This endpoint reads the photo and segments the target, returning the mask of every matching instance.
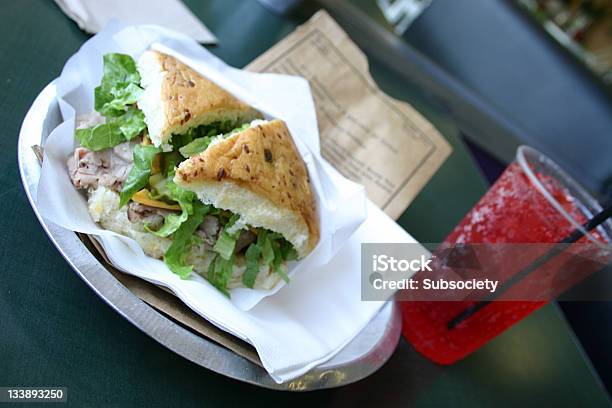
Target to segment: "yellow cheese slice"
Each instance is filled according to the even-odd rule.
[[[181,211],[181,207],[178,205],[169,204],[162,201],[157,200],[150,198],[149,191],[144,188],[136,193],[132,196],[132,200],[141,204],[151,207],[159,208],[168,210],[172,210]]]

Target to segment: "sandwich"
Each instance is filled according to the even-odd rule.
[[[104,55],[104,68],[101,83],[94,91],[95,112],[77,118],[75,136],[80,145],[67,160],[68,173],[75,187],[86,192],[90,216],[105,229],[133,238],[148,256],[163,260],[170,270],[184,279],[197,272],[223,293],[238,287],[270,290],[281,279],[287,280],[288,263],[306,257],[319,241],[319,223],[314,196],[307,169],[283,120],[264,120],[262,114],[170,55],[147,50],[136,63],[129,55],[110,54]]]

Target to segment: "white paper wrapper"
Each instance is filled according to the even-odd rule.
[[[377,208],[369,204],[370,217],[357,234],[352,235],[366,217],[366,200],[363,188],[343,177],[320,156],[316,115],[308,84],[303,78],[271,74],[255,74],[231,68],[186,36],[155,26],[123,26],[115,22],[89,40],[66,64],[58,81],[58,98],[64,122],[51,133],[45,145],[45,155],[38,191],[38,205],[42,216],[63,227],[96,236],[113,264],[121,270],[172,290],[182,301],[212,323],[254,345],[266,369],[276,381],[281,382],[299,375],[332,357],[360,331],[380,308],[382,303],[359,301],[360,242],[414,242],[412,238]],[[122,52],[137,58],[146,48],[153,48],[172,55],[270,117],[281,118],[286,122],[307,165],[317,200],[321,229],[321,241],[309,256],[293,265],[290,271],[291,283],[273,296],[284,284],[280,284],[270,291],[232,289],[230,301],[196,273],[183,281],[168,270],[163,262],[146,256],[138,244],[131,239],[100,228],[89,216],[85,198],[71,184],[66,167],[66,159],[74,149],[75,116],[93,111],[93,90],[99,84],[102,73],[102,55],[109,52]],[[342,246],[342,253],[334,257]]]

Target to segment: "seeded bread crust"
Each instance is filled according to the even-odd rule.
[[[143,110],[151,138],[156,145],[167,144],[173,134],[181,134],[194,127],[220,121],[229,120],[239,125],[262,117],[261,113],[238,99],[208,79],[173,57],[156,51],[146,51],[139,60],[139,71],[143,79],[142,83],[145,89],[143,97],[150,100],[140,100],[138,105]],[[150,85],[154,89],[154,93],[146,91]],[[161,126],[151,126],[154,122]]]

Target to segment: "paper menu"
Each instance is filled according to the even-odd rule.
[[[452,151],[451,147],[433,126],[408,104],[391,98],[380,90],[369,74],[366,57],[331,17],[324,11],[320,11],[306,23],[247,66],[248,71],[269,72],[303,76],[309,81],[316,106],[323,157],[346,177],[364,185],[369,198],[395,220],[399,217]]]

